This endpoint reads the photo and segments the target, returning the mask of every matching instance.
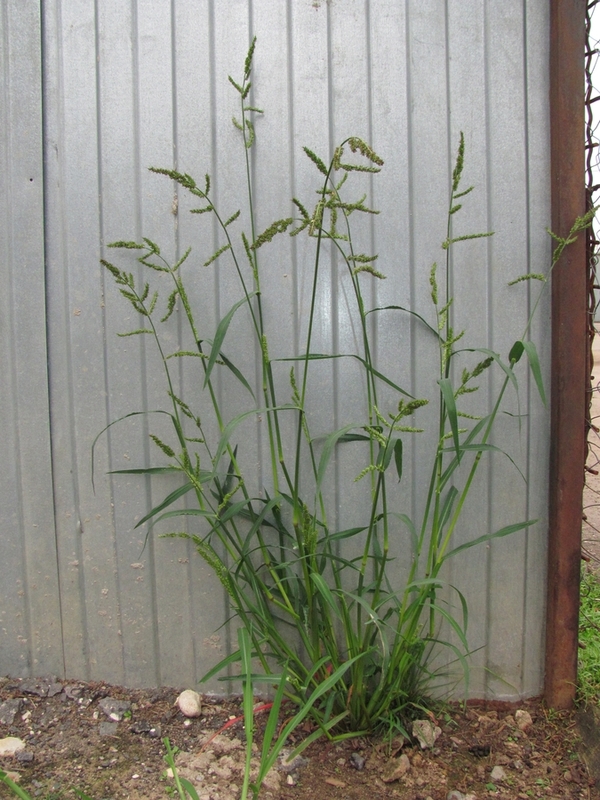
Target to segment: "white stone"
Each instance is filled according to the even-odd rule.
[[[505,770],[502,766],[496,765],[491,772],[491,781],[501,781],[505,780],[506,776]]]
[[[201,699],[199,694],[193,690],[188,689],[182,692],[178,697],[175,703],[186,717],[199,717],[201,714]]]
[[[532,726],[533,722],[531,715],[525,710],[518,709],[515,713],[515,720],[517,725],[520,730],[525,731]]]
[[[430,720],[426,719],[424,720],[416,720],[413,722],[412,733],[418,740],[422,749],[432,748],[442,732],[440,728],[435,726]]]
[[[14,756],[16,753],[25,749],[25,744],[20,738],[8,736],[0,740],[0,757]]]

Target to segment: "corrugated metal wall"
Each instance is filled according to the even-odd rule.
[[[460,130],[466,134],[466,183],[477,187],[466,205],[465,230],[495,230],[494,238],[461,244],[454,287],[457,327],[468,327],[466,346],[487,346],[505,355],[526,323],[530,300],[524,287],[507,289],[507,281],[523,272],[544,270],[549,259],[548,4],[509,0],[500,4],[474,0],[171,0],[43,0],[7,0],[0,9],[3,76],[1,223],[1,450],[4,475],[0,489],[0,674],[56,674],[131,685],[192,684],[229,648],[226,601],[219,583],[185,542],[151,538],[143,553],[145,531],[132,528],[168,484],[106,475],[107,470],[161,462],[139,417],[110,429],[97,446],[95,493],[91,481],[91,444],[108,422],[135,410],[165,407],[159,362],[147,339],[114,335],[138,325],[99,264],[107,242],[149,236],[173,259],[191,245],[194,249],[186,271],[205,337],[241,294],[227,262],[205,269],[200,266],[220,242],[211,224],[186,212],[189,205],[168,180],[147,171],[148,166],[174,167],[199,178],[209,171],[225,215],[238,208],[244,155],[231,119],[238,105],[227,75],[240,76],[250,39],[258,36],[253,75],[253,103],[263,109],[251,162],[260,211],[257,230],[292,212],[293,194],[311,204],[316,184],[303,144],[327,158],[336,142],[351,134],[369,140],[386,161],[382,175],[365,184],[382,215],[357,224],[364,250],[377,252],[386,280],[368,288],[373,306],[398,303],[428,314],[430,263],[442,258],[450,177]],[[540,519],[528,532],[471,551],[453,564],[448,578],[463,590],[470,604],[471,694],[507,697],[538,692],[542,686],[548,445],[548,417],[523,371],[520,404],[511,396],[507,409],[523,418],[501,417],[496,435],[526,476],[528,486],[506,459],[494,459],[480,474],[458,538],[463,540],[520,519]],[[273,358],[301,351],[310,285],[311,245],[281,237],[264,256],[265,304]],[[431,395],[435,354],[415,323],[395,311],[380,316],[375,334],[377,365],[415,395]],[[313,409],[313,429],[325,431],[355,418],[360,404],[360,372],[344,364],[325,362],[314,371],[319,401]],[[315,351],[354,350],[355,335],[344,280],[332,264],[333,281],[321,284]],[[424,496],[431,436],[407,442],[407,467],[399,511],[417,515]],[[364,487],[351,483],[359,462],[339,458],[330,489],[339,526],[360,517]],[[267,457],[259,421],[245,428],[241,443],[261,485]],[[241,342],[229,347],[250,376],[255,353],[241,313],[232,326]],[[547,375],[549,364],[549,316],[543,304],[533,329]],[[229,416],[241,411],[246,398],[225,380],[219,386]],[[181,389],[188,398],[195,393],[194,374],[180,372]],[[479,401],[488,405],[499,376],[483,384]],[[397,543],[397,578],[402,575],[407,542]],[[174,347],[182,334],[176,319],[170,331]]]

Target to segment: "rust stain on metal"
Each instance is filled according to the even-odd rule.
[[[586,355],[587,313],[586,245],[583,236],[565,252],[552,277],[552,328],[551,437],[549,501],[548,594],[546,637],[546,667],[545,694],[548,704],[556,708],[566,708],[572,705],[576,689],[581,543],[582,501],[585,455],[585,410],[588,373]],[[566,235],[577,216],[584,214],[586,206],[584,171],[584,68],[586,3],[581,0],[551,0],[550,83],[551,137],[552,228],[560,236]]]

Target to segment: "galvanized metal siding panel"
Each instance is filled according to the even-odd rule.
[[[3,233],[0,237],[0,268],[2,272],[1,349],[1,461],[4,475],[0,484],[0,672],[24,675],[43,671],[61,673],[63,669],[60,602],[57,571],[48,416],[48,384],[46,364],[46,316],[44,286],[43,178],[41,103],[40,15],[37,2],[4,2],[0,10],[0,61],[3,77],[3,91],[0,106],[0,128],[3,132],[0,147],[4,190],[0,198],[0,217]]]
[[[511,0],[499,9],[478,0],[291,2],[195,0],[171,4],[48,0],[44,5],[47,280],[52,438],[60,592],[66,674],[136,685],[192,683],[231,647],[232,632],[219,628],[230,613],[220,584],[185,542],[149,537],[134,525],[174,484],[105,472],[162,460],[147,433],[170,439],[169,425],[154,413],[112,426],[96,445],[96,493],[91,488],[90,447],[101,428],[132,411],[166,407],[160,364],[148,338],[116,338],[116,333],[140,327],[98,264],[100,256],[126,264],[108,242],[149,235],[171,261],[193,246],[184,270],[202,338],[211,338],[217,322],[242,295],[227,256],[208,269],[200,265],[223,243],[211,221],[187,214],[191,202],[165,178],[148,172],[147,166],[174,167],[198,178],[211,173],[214,197],[226,217],[243,204],[239,185],[245,157],[230,116],[240,114],[227,74],[239,79],[248,42],[257,35],[251,102],[264,110],[250,162],[258,205],[257,231],[292,212],[291,196],[312,204],[317,173],[301,151],[305,144],[327,159],[340,139],[355,133],[372,142],[387,164],[379,177],[354,176],[383,216],[356,221],[358,252],[377,252],[386,281],[365,281],[365,296],[372,306],[409,305],[430,318],[429,270],[446,235],[447,191],[461,129],[467,144],[465,185],[477,185],[456,222],[457,233],[494,229],[494,239],[465,242],[455,249],[455,326],[468,328],[464,345],[484,344],[506,355],[512,343],[503,324],[508,318],[519,336],[529,310],[525,288],[505,286],[516,274],[544,269],[548,256],[547,42],[548,10]],[[522,369],[521,403],[533,409],[519,431],[514,420],[501,421],[495,441],[508,449],[529,481],[528,491],[509,462],[495,459],[480,472],[456,542],[527,516],[541,519],[530,533],[470,551],[450,565],[445,577],[464,591],[471,607],[470,642],[474,650],[471,695],[505,696],[538,691],[541,686],[546,510],[547,420]],[[303,351],[315,253],[309,241],[280,237],[262,254],[265,318],[272,331],[271,358],[283,357]],[[394,310],[371,317],[378,365],[415,395],[432,395],[436,351],[415,320]],[[323,433],[361,417],[360,394],[365,382],[359,366],[337,360],[310,367],[316,397],[311,406],[312,433]],[[334,256],[319,277],[314,351],[355,350],[358,337],[347,277]],[[404,483],[395,490],[401,511],[417,518],[422,511],[437,417],[434,407],[421,415],[428,431],[406,442]],[[369,486],[352,482],[362,465],[357,447],[338,456],[325,488],[337,525],[348,526],[360,518]],[[240,460],[253,470],[256,491],[269,479],[267,440],[259,420],[240,428]],[[227,346],[257,391],[256,346],[248,334],[248,315],[242,308],[232,322]],[[214,381],[229,418],[247,407],[248,397],[225,375]],[[172,372],[177,392],[194,397],[201,370],[180,360]],[[192,338],[180,313],[166,326],[169,347],[188,349]],[[409,553],[403,530],[394,531],[394,578],[400,582],[407,571]],[[489,409],[499,378],[484,378],[469,410]],[[534,326],[546,369],[548,317],[545,305]],[[288,364],[274,365],[280,401],[289,399]],[[10,545],[14,566],[23,563],[17,538]],[[288,434],[295,424],[291,414],[283,423]],[[510,686],[488,677],[500,671]]]

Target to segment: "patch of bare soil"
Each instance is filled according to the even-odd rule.
[[[175,705],[177,689],[132,690],[96,683],[22,680],[0,679],[0,740],[13,736],[24,742],[24,749],[14,755],[0,758],[0,769],[19,774],[20,784],[33,796],[47,800],[74,797],[74,786],[96,800],[134,799],[153,800],[167,797],[172,783],[165,775],[163,736],[179,749],[177,760],[179,773],[193,782],[201,800],[237,800],[241,791],[245,736],[242,721],[233,721],[241,712],[238,703],[204,698],[202,716],[187,720]],[[336,744],[321,740],[306,750],[298,763],[280,764],[268,778],[260,796],[266,800],[379,800],[387,797],[402,800],[479,800],[492,797],[508,800],[535,798],[600,798],[600,794],[588,774],[574,714],[549,712],[540,701],[532,700],[513,706],[470,705],[465,709],[451,705],[438,711],[433,721],[442,731],[432,749],[422,749],[418,743],[396,740],[391,747],[377,738],[359,738]],[[257,741],[268,714],[256,713]],[[308,727],[296,732],[292,746],[308,733]],[[0,798],[13,797],[8,788],[0,784]]]

